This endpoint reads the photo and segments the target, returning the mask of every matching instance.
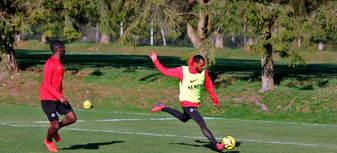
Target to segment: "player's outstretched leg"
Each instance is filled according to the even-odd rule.
[[[161,111],[163,107],[164,109],[165,107],[166,106],[162,103],[161,103],[157,105],[152,109],[151,110],[150,112],[153,113],[151,112]]]
[[[182,113],[179,111],[171,108],[165,107],[161,110],[168,113],[179,119],[179,120],[183,122],[187,122],[190,118],[189,117],[185,111]]]

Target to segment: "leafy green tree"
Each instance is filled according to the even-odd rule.
[[[30,24],[34,25],[38,25],[42,27],[45,36],[51,36],[52,32],[51,31],[55,32],[55,27],[59,27],[59,25],[64,25],[63,30],[63,34],[67,41],[76,40],[82,36],[76,29],[76,23],[82,23],[77,21],[81,21],[82,17],[81,9],[82,1],[72,0],[57,1],[37,0],[4,0],[0,2],[0,30],[1,34],[0,41],[0,50],[2,54],[2,58],[6,58],[6,63],[8,70],[18,72],[18,67],[14,49],[15,37],[23,28],[27,28],[26,25]]]
[[[24,2],[22,1],[2,0],[4,1],[0,1],[0,46],[1,58],[5,60],[8,70],[16,72],[18,71],[18,67],[14,47],[15,40],[15,36],[19,33],[21,26],[23,26],[23,18],[25,18],[26,14],[26,10],[24,6]]]
[[[125,6],[124,6],[127,1],[123,0],[85,0],[84,5],[82,6],[85,11],[84,10],[84,15],[87,20],[98,27],[99,31],[101,34],[101,38],[100,43],[107,44],[110,42],[110,36],[116,36],[116,32],[114,31],[118,31],[118,28],[120,28],[120,23],[123,22],[122,16],[125,14]]]
[[[85,18],[83,15],[83,11],[82,6],[84,5],[84,1],[70,0],[58,1],[38,0],[40,1],[30,0],[26,7],[29,11],[29,17],[27,23],[37,26],[42,33],[42,38],[48,38],[54,36],[56,36],[62,32],[62,34],[65,38],[65,41],[71,41],[78,40],[82,36],[80,32],[78,32],[78,27],[86,22]]]
[[[153,0],[146,1],[142,0],[136,0],[134,1],[125,1],[124,5],[125,7],[121,16],[122,21],[125,26],[125,30],[122,37],[119,38],[119,43],[129,42],[134,45],[138,45],[137,44],[141,37],[142,39],[142,35],[148,35],[152,22],[155,26],[159,27],[165,31],[168,37],[175,38],[179,37],[181,27],[178,24],[179,17],[177,11],[172,7],[179,6],[175,1]]]
[[[300,53],[304,50],[308,50],[312,49],[314,40],[320,38],[326,39],[329,33],[336,32],[336,27],[337,25],[335,11],[336,13],[336,2],[334,1],[317,2],[308,0],[295,1],[281,0],[255,0],[245,1],[232,0],[228,1],[215,1],[209,6],[210,14],[217,20],[216,23],[223,27],[231,27],[225,29],[229,31],[237,31],[242,29],[246,23],[249,25],[251,35],[257,35],[257,38],[252,45],[249,46],[250,49],[261,53],[262,83],[261,91],[273,90],[276,89],[273,78],[273,52],[278,52],[284,57],[289,58],[289,66],[295,66],[301,63],[306,64]],[[302,45],[298,45],[300,41]]]
[[[209,14],[201,8],[203,7],[207,8],[207,7],[210,2],[209,0],[191,0],[187,1],[173,0],[136,0],[134,1],[126,1],[126,13],[124,18],[129,19],[125,23],[126,27],[125,34],[120,38],[119,42],[122,43],[126,41],[135,36],[140,35],[146,31],[145,29],[149,27],[152,22],[155,25],[166,31],[167,36],[174,39],[181,35],[181,30],[186,29],[188,37],[191,42],[197,51],[193,53],[187,55],[183,58],[186,59],[194,54],[199,54],[203,55],[206,59],[212,59],[209,61],[214,61],[214,53],[207,53],[207,49],[214,47],[213,38],[210,38],[212,31],[217,31],[212,26]],[[182,26],[186,26],[186,28],[180,27]]]

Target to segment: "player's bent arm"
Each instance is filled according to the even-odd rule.
[[[205,69],[205,86],[212,100],[213,104],[218,102],[216,95],[214,91],[213,83],[212,82],[208,74],[207,69]]]

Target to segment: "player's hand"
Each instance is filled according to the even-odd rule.
[[[148,56],[153,60],[151,61],[153,61],[157,60],[157,56],[155,52],[151,51]]]
[[[213,106],[217,108],[217,109],[221,109],[220,103],[218,101],[217,103],[213,103]]]
[[[60,99],[59,99],[61,104],[67,105],[68,103],[66,99],[62,96]]]

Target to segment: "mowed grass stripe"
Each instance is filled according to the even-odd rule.
[[[83,138],[90,136],[89,140],[94,139],[105,139],[101,135],[105,137],[112,137],[123,141],[127,138],[139,139],[139,146],[147,146],[157,151],[152,152],[160,152],[162,145],[168,145],[168,147],[175,147],[182,152],[190,152],[196,146],[203,146],[207,144],[206,148],[200,149],[203,152],[210,150],[209,142],[200,131],[199,127],[192,120],[186,123],[182,123],[178,120],[165,113],[161,112],[154,114],[137,114],[125,112],[116,112],[112,113],[109,111],[74,110],[78,118],[81,122],[76,123],[61,130],[61,136],[65,137],[65,142],[68,139],[64,133],[68,133],[73,137],[79,138],[74,142],[70,142],[70,144],[78,143],[83,145],[89,141]],[[334,126],[324,126],[293,124],[285,124],[282,122],[273,123],[266,122],[212,118],[205,117],[206,123],[213,134],[219,141],[223,136],[230,135],[237,139],[239,146],[233,150],[245,152],[305,152],[309,151],[332,152],[336,149],[337,144],[336,137],[337,134]],[[7,134],[9,128],[16,129],[24,136],[26,134],[31,137],[31,131],[41,131],[40,137],[32,138],[37,142],[44,138],[48,122],[45,122],[46,118],[41,109],[42,108],[9,106],[0,106],[0,112],[1,132],[0,136],[8,139],[0,141],[4,147],[11,144],[6,141],[16,142],[22,140],[16,140],[17,138]],[[141,119],[139,120],[128,120],[116,122],[99,122],[94,120],[110,120],[112,119]],[[203,140],[202,145],[198,142],[193,141]],[[26,145],[35,145],[33,142]],[[122,148],[128,145],[123,143]],[[20,150],[25,152],[25,147]],[[106,152],[101,150],[99,152]]]
[[[306,128],[307,124],[303,125],[299,124],[293,124],[287,125],[288,123],[284,122],[266,122],[243,120],[237,120],[217,118],[211,118],[205,117],[206,122],[211,130],[218,134],[222,135],[224,134],[229,135],[228,132],[234,136],[239,134],[236,133],[248,133],[247,135],[253,135],[257,133],[272,131],[280,131],[282,128],[279,126],[281,125],[288,128],[282,130],[286,131],[290,131],[288,133],[284,133],[283,136],[274,136],[277,137],[287,137],[290,132],[296,134],[296,127],[302,131],[310,131],[311,128],[317,129],[316,125],[311,125],[309,129]],[[138,121],[145,122],[149,122],[143,125],[150,125],[150,127],[144,127],[139,130],[150,129],[154,129],[149,131],[166,132],[161,129],[163,123],[169,124],[174,123],[171,127],[168,125],[168,129],[175,129],[174,125],[181,126],[182,131],[183,131],[189,128],[184,128],[185,124],[181,123],[177,119],[171,118],[163,118],[163,116],[168,116],[164,113],[158,113],[153,116],[149,116],[148,114],[138,114],[126,112],[119,112],[99,111],[101,112],[93,111],[74,111],[79,113],[78,117],[80,118],[84,115],[82,119],[90,117],[84,117],[87,116],[94,117],[96,113],[102,114],[110,113],[108,114],[109,119],[95,120],[79,120],[79,122],[73,125],[75,126],[78,124],[87,124],[91,125],[95,121],[116,121],[121,120],[127,121],[127,123],[134,121],[133,125],[137,126]],[[264,139],[253,139],[254,137],[250,139],[244,136],[235,136],[239,140],[249,141],[253,140],[257,142]],[[271,127],[266,130],[248,130],[241,127]],[[49,123],[44,121],[26,121],[14,122],[12,120],[11,124],[19,123],[23,124],[28,122],[29,123]],[[189,125],[195,129],[197,129],[195,124],[192,120],[188,125]],[[109,127],[109,125],[113,125],[115,123],[104,123],[102,127]],[[115,115],[124,118],[116,118],[112,119],[110,118]],[[142,119],[132,118],[136,116],[141,116]],[[285,141],[274,141],[272,140],[267,142],[283,142]],[[118,128],[125,130],[124,125]],[[312,144],[317,145],[314,143],[299,143],[302,144]],[[334,128],[334,126],[329,126],[325,128]],[[153,121],[162,122],[153,124]],[[89,129],[95,129],[95,126],[87,126],[90,127],[94,127]],[[331,130],[323,130],[320,132],[329,131]],[[317,144],[319,146],[326,146],[321,144]],[[160,118],[154,118],[154,116],[158,116]],[[268,136],[268,138],[272,139],[273,137]],[[221,130],[212,130],[215,128]],[[198,130],[196,133],[201,134]],[[249,132],[250,131],[254,134],[249,134]],[[142,133],[150,133],[146,131]],[[290,129],[295,129],[291,132]],[[156,124],[158,126],[152,126]],[[174,135],[173,133],[168,135]],[[302,135],[301,133],[296,135]],[[279,125],[274,125],[276,123]],[[39,125],[35,127],[40,127]],[[312,133],[317,133],[316,131]],[[292,141],[288,143],[293,143]],[[105,129],[101,129],[104,131]],[[203,139],[204,137],[201,135]],[[193,136],[189,136],[193,138]],[[261,141],[266,142],[268,141]],[[107,116],[104,117],[107,118]]]
[[[200,137],[186,136],[178,135],[160,134],[148,133],[134,132],[136,131],[128,132],[115,131],[107,130],[101,130],[87,129],[69,128],[66,127],[62,129],[78,131],[93,132],[115,133],[122,134],[127,134],[146,135],[150,136],[169,137],[179,137],[195,139],[208,139],[205,137]],[[272,141],[254,140],[240,139],[236,139],[236,141],[252,142],[267,143],[276,144],[295,145],[306,146],[325,147],[332,147],[337,148],[337,146],[322,145],[314,144],[295,143],[289,142],[276,142]],[[16,127],[39,127],[37,128],[45,127],[49,127],[47,126],[26,125],[17,125],[5,123],[0,123],[0,125],[4,125]],[[216,139],[221,141],[223,139],[221,138],[216,138]]]

